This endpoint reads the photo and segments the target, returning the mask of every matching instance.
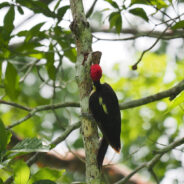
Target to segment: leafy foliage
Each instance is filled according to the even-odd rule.
[[[15,184],[23,184],[27,183],[30,175],[30,170],[29,168],[24,161],[20,160],[17,161],[12,165],[14,173],[14,180]]]
[[[1,117],[0,126],[0,184],[4,183],[9,177],[14,176],[14,184],[40,184],[71,183],[75,181],[84,181],[84,172],[79,173],[69,169],[51,169],[42,164],[41,159],[32,166],[27,164],[31,154],[35,152],[48,152],[52,147],[52,141],[57,137],[64,134],[66,130],[72,123],[80,120],[80,111],[76,108],[52,108],[34,113],[35,109],[41,106],[69,102],[79,102],[79,93],[75,78],[75,65],[77,54],[75,42],[69,27],[71,21],[69,1],[64,2],[60,0],[55,1],[49,0],[44,1],[38,0],[32,0],[26,1],[16,0],[11,2],[0,2],[0,9],[4,14],[0,28],[0,90],[1,102],[0,113]],[[179,81],[183,80],[184,63],[183,56],[183,44],[178,42],[174,48],[171,47],[176,40],[169,41],[173,38],[183,37],[182,31],[184,24],[183,17],[178,15],[174,17],[170,13],[172,7],[179,7],[184,1],[179,2],[159,0],[139,0],[123,1],[103,0],[104,6],[99,8],[94,8],[89,19],[95,39],[96,33],[94,24],[98,26],[98,31],[109,26],[106,32],[110,32],[119,38],[128,38],[129,42],[125,42],[128,56],[135,58],[137,53],[143,48],[147,48],[147,42],[140,42],[138,38],[142,36],[157,39],[160,35],[160,26],[167,25],[168,29],[152,52],[146,53],[139,65],[138,70],[134,71],[129,70],[124,72],[124,65],[115,64],[111,75],[104,75],[103,80],[111,85],[118,95],[120,103],[144,97],[170,88]],[[163,147],[179,138],[183,129],[183,111],[184,93],[182,92],[171,101],[166,99],[143,106],[122,111],[122,130],[121,137],[123,146],[119,163],[124,164],[133,170],[142,163],[150,161],[153,157],[153,151]],[[180,153],[178,149],[167,153],[155,167],[155,172],[160,180],[164,179],[168,170],[182,167],[182,160],[176,155]],[[83,147],[83,140],[78,130],[68,142],[71,150],[77,150]],[[12,131],[8,130],[8,126],[22,120]],[[122,55],[121,63],[126,64],[129,57]],[[149,32],[143,31],[144,23],[150,26]],[[112,46],[110,52],[114,55],[118,44],[116,48]],[[134,15],[133,19],[128,20],[130,14]],[[28,10],[31,16],[26,20]],[[127,30],[132,37],[126,37]],[[152,9],[151,15],[146,8]],[[152,180],[151,176],[147,174],[148,179]],[[20,15],[23,20],[18,21]],[[139,17],[143,20],[135,19]],[[134,57],[130,54],[134,52]],[[50,163],[50,159],[45,162]],[[170,74],[171,80],[167,75]],[[95,41],[93,46],[95,50]]]
[[[10,131],[6,130],[6,129],[4,125],[4,124],[0,118],[0,133],[1,131],[0,138],[0,159],[1,161],[1,157],[3,153],[6,149],[8,143],[9,143],[11,136],[11,135]]]
[[[148,21],[149,20],[145,12],[142,8],[137,8],[129,10],[130,13],[140,17],[144,19],[146,21]]]
[[[119,33],[121,32],[122,26],[122,20],[120,12],[114,12],[112,13],[111,13],[109,17],[110,27],[111,28],[115,27],[116,28],[116,32]]]
[[[49,146],[44,146],[41,141],[42,140],[40,140],[36,138],[27,138],[22,141],[16,144],[11,150],[11,152],[45,152],[49,150]]]
[[[173,26],[172,27],[173,30],[180,29],[184,28],[184,21],[180,21],[178,22]]]

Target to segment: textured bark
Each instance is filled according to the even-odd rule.
[[[72,11],[73,21],[70,27],[72,31],[75,36],[77,49],[76,75],[76,79],[78,84],[80,95],[80,105],[82,113],[89,113],[89,96],[91,89],[91,81],[89,73],[90,69],[90,64],[92,61],[92,48],[91,50],[92,38],[91,31],[85,15],[83,7],[82,0],[70,0],[71,9]],[[96,184],[100,183],[100,173],[97,167],[96,156],[97,151],[98,147],[98,136],[96,123],[89,120],[89,118],[82,117],[81,122],[81,131],[83,138],[84,145],[86,158],[86,181],[88,184],[92,184],[92,183]]]

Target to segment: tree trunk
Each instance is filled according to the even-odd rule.
[[[82,2],[82,0],[70,0],[71,9],[73,18],[73,21],[71,25],[71,29],[74,35],[75,35],[77,50],[76,74],[76,77],[80,93],[80,104],[82,113],[89,113],[89,96],[91,89],[92,83],[90,77],[90,65],[92,58],[92,54],[91,56],[92,51],[91,47],[92,41],[92,37],[89,24],[86,19]],[[84,145],[86,158],[86,182],[89,184],[100,184],[100,173],[98,169],[97,164],[96,158],[98,146],[98,138],[97,127],[95,122],[89,120],[89,118],[82,117],[81,124],[81,131],[83,138]]]

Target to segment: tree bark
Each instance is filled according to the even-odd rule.
[[[92,50],[91,46],[92,42],[92,37],[90,28],[89,24],[86,19],[83,6],[82,0],[70,0],[70,4],[73,18],[73,21],[70,27],[72,31],[75,36],[77,49],[76,74],[76,79],[78,84],[80,95],[80,105],[82,113],[89,113],[89,96],[91,89],[92,82],[90,78],[90,65],[92,58]],[[83,138],[84,145],[86,158],[86,180],[87,184],[100,184],[100,173],[97,166],[96,156],[98,147],[98,135],[96,123],[92,121],[84,116],[82,116],[81,123],[81,131]]]

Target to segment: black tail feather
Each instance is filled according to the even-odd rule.
[[[101,169],[102,167],[103,162],[106,152],[107,152],[108,144],[104,137],[103,137],[101,141],[99,149],[97,155],[97,160],[98,168]]]

